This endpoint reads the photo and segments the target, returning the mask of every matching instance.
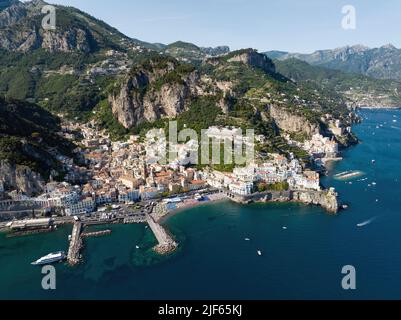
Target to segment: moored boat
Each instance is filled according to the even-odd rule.
[[[66,257],[65,252],[60,251],[60,252],[51,253],[47,255],[42,257],[35,261],[30,264],[34,265],[40,265],[51,264],[53,263],[62,261],[66,259]]]

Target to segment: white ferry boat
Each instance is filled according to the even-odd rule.
[[[66,258],[65,252],[60,251],[60,252],[53,253],[47,254],[49,255],[44,256],[37,260],[31,263],[33,265],[42,265],[49,264],[65,260]]]

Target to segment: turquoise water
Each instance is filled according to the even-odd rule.
[[[346,203],[351,207],[337,216],[328,215],[320,208],[294,204],[258,204],[242,206],[231,203],[222,203],[194,208],[171,217],[166,222],[167,228],[177,236],[182,246],[180,251],[168,258],[159,258],[149,252],[154,240],[144,225],[112,226],[113,234],[107,237],[87,239],[84,254],[86,263],[73,269],[62,264],[57,265],[57,289],[50,292],[41,289],[41,269],[28,264],[33,260],[51,251],[67,249],[67,237],[72,228],[66,227],[54,233],[17,238],[7,238],[0,234],[0,298],[5,299],[200,299],[367,299],[401,298],[401,123],[401,111],[363,111],[364,123],[353,128],[363,143],[347,150],[344,155],[345,159],[333,166],[333,172],[322,182],[328,186],[335,186]],[[341,270],[344,265],[354,265],[357,273],[357,291],[344,291],[341,287]],[[361,170],[366,174],[349,182],[333,180],[333,174],[347,170]],[[358,224],[369,220],[371,223],[359,228]],[[263,257],[257,256],[257,250],[263,250]],[[376,181],[375,187],[367,185]],[[367,177],[367,181],[356,181]]]

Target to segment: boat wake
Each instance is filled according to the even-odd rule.
[[[357,170],[349,170],[351,171],[346,171],[339,173],[335,175],[334,174],[334,179],[339,180],[350,180],[350,179],[359,177],[365,174],[364,173],[364,172]]]
[[[357,227],[362,227],[366,226],[370,224],[378,218],[376,217],[374,217],[364,222],[357,224]]]

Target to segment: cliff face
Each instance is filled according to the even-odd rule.
[[[37,0],[27,2],[11,1],[0,13],[0,48],[8,51],[27,52],[42,48],[50,52],[70,52],[75,51],[85,53],[92,52],[101,47],[116,47],[127,38],[121,34],[116,30],[71,7],[67,7],[55,6],[56,10],[56,30],[45,30],[42,26],[42,20],[45,16],[41,9],[48,4],[43,1]]]
[[[86,53],[90,52],[92,50],[90,40],[91,36],[85,30],[79,29],[71,29],[63,32],[58,33],[52,32],[44,32],[41,36],[42,40],[41,43],[41,47],[51,52],[55,52],[60,51],[65,52],[78,51]]]
[[[274,63],[266,56],[258,53],[257,51],[253,50],[249,50],[236,55],[235,55],[227,61],[230,62],[239,62],[250,65],[251,66],[259,68],[269,73],[275,73],[276,69]]]
[[[339,211],[338,195],[333,188],[328,190],[314,191],[301,190],[297,191],[270,191],[258,193],[255,193],[249,196],[230,195],[230,199],[238,203],[247,204],[254,202],[298,202],[310,205],[316,205],[320,206],[326,210],[330,213],[335,214]]]
[[[319,205],[331,213],[337,213],[339,209],[339,206],[337,197],[337,193],[332,189],[318,192],[298,191],[293,192],[292,200],[298,202],[306,203],[307,204]]]
[[[26,52],[41,48],[42,48],[50,52],[67,52],[78,51],[86,53],[92,51],[90,35],[84,30],[77,28],[57,32],[26,28],[15,29],[8,28],[6,29],[0,30],[0,48],[5,50],[12,51]]]
[[[142,69],[134,72],[124,79],[118,91],[109,96],[109,102],[111,103],[112,111],[118,121],[126,128],[130,128],[138,124],[149,121],[153,121],[164,117],[171,118],[175,117],[186,109],[189,97],[196,92],[196,88],[199,78],[196,72],[192,71],[188,72],[184,72],[177,70],[178,64],[172,61],[162,68],[154,66],[148,70]]]
[[[37,193],[43,191],[44,186],[44,182],[41,176],[30,169],[28,167],[9,164],[7,161],[0,161],[0,181],[3,182],[6,189],[15,189],[26,194],[30,196]]]
[[[23,4],[17,1],[11,1],[3,0],[1,1],[0,2],[0,10],[3,9],[0,13],[0,27],[4,27],[8,25],[12,24],[18,21],[18,19],[19,19],[27,14],[27,10]]]
[[[320,132],[320,128],[317,123],[313,123],[305,118],[299,115],[290,112],[282,108],[272,105],[268,107],[269,113],[270,111],[270,116],[274,121],[279,129],[286,132],[291,133],[304,133],[310,137],[314,134]]]

